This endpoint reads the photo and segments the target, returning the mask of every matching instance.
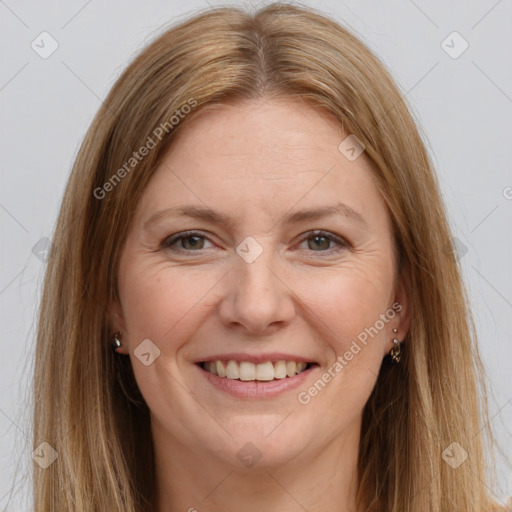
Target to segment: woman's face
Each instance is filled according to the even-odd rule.
[[[346,137],[336,122],[308,106],[289,100],[262,100],[221,107],[202,114],[182,131],[152,178],[137,208],[122,254],[119,271],[120,304],[113,304],[114,325],[122,332],[123,352],[130,355],[137,383],[151,411],[153,433],[156,443],[181,453],[236,466],[261,458],[257,464],[272,466],[295,460],[308,460],[325,449],[357,443],[362,410],[374,386],[383,357],[392,348],[394,336],[402,340],[408,327],[405,289],[396,283],[391,224],[383,201],[372,179],[368,158],[349,141],[337,148]],[[223,361],[203,368],[201,362]]]

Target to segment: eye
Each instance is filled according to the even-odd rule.
[[[172,235],[163,240],[160,246],[161,249],[170,250],[178,252],[182,251],[187,252],[196,252],[210,247],[205,247],[205,241],[210,241],[202,232],[196,231],[187,231]],[[342,250],[350,246],[348,242],[340,237],[328,232],[317,230],[305,234],[301,239],[301,243],[307,242],[307,249],[316,252],[334,252]],[[332,247],[333,243],[337,246]]]
[[[195,231],[188,231],[186,232],[178,233],[167,238],[161,243],[161,249],[171,249],[175,245],[179,246],[175,249],[178,251],[192,251],[204,249],[205,240],[209,240],[201,232]]]
[[[349,243],[343,239],[331,233],[318,230],[318,231],[309,232],[302,239],[300,243],[307,242],[307,248],[315,252],[320,252],[339,251],[345,248],[349,247]],[[338,247],[331,247],[331,243],[335,243]]]

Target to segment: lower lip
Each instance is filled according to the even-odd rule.
[[[203,369],[200,365],[196,365],[207,381],[218,389],[238,398],[257,399],[271,398],[299,387],[318,367],[317,365],[310,368],[293,377],[287,377],[282,379],[270,381],[244,381],[225,378],[213,374]]]

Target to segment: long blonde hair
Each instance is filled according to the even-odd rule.
[[[306,7],[274,3],[252,14],[238,8],[225,7],[200,13],[165,32],[140,53],[118,79],[97,114],[80,149],[66,189],[51,248],[42,299],[38,331],[35,374],[34,447],[46,440],[56,451],[59,458],[46,470],[34,464],[35,511],[140,512],[155,510],[155,478],[149,411],[135,383],[128,357],[115,357],[110,348],[112,334],[107,315],[107,305],[117,297],[116,276],[121,247],[136,205],[149,179],[178,132],[204,109],[223,102],[270,97],[299,98],[333,116],[363,143],[393,223],[401,274],[410,284],[411,326],[404,344],[404,357],[398,366],[383,363],[376,385],[364,409],[360,443],[358,501],[362,510],[394,512],[478,512],[492,510],[487,483],[486,442],[494,444],[488,429],[479,430],[488,419],[483,369],[445,214],[433,168],[416,125],[401,94],[386,69],[361,41],[335,22]],[[468,459],[455,469],[443,460],[443,450],[455,441],[468,453]],[[126,166],[135,150],[148,143],[150,136],[156,145],[135,165]],[[179,123],[168,122],[181,111]],[[194,106],[182,115],[185,104]]]

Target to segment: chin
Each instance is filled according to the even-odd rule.
[[[227,464],[238,468],[242,467],[263,469],[264,468],[273,468],[285,465],[291,462],[307,448],[313,441],[310,433],[314,431],[309,428],[309,434],[305,431],[304,424],[298,429],[289,428],[294,419],[286,419],[286,414],[279,417],[273,416],[260,421],[254,418],[225,424],[226,430],[232,435],[232,439],[227,434],[220,439],[210,439],[211,450]]]

